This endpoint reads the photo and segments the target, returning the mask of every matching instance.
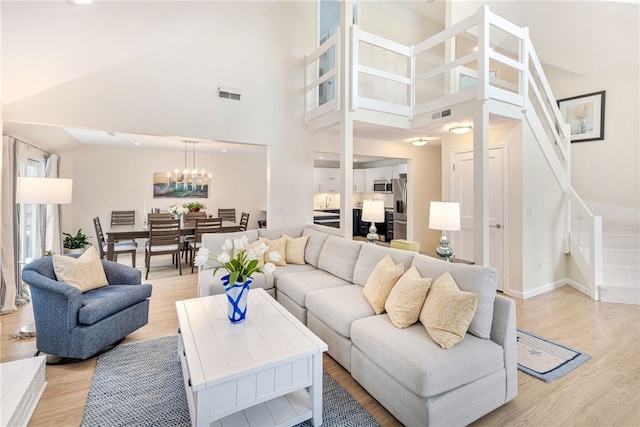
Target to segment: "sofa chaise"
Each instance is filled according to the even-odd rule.
[[[497,272],[493,268],[450,263],[412,252],[346,239],[326,233],[313,225],[283,230],[258,229],[243,232],[203,235],[202,245],[213,253],[219,253],[226,238],[234,239],[246,235],[251,243],[261,238],[271,242],[285,235],[293,239],[306,239],[303,263],[278,266],[273,274],[255,274],[252,286],[263,288],[318,336],[328,344],[328,354],[344,367],[371,395],[402,423],[408,426],[449,426],[466,425],[513,399],[517,393],[516,328],[514,301],[496,293]],[[464,338],[450,348],[444,349],[433,340],[419,321],[406,328],[396,328],[386,313],[377,315],[362,290],[377,264],[388,254],[396,264],[402,264],[405,270],[413,266],[422,277],[437,278],[449,271],[460,290],[477,294],[477,307]],[[227,273],[222,268],[214,275],[211,269],[216,267],[215,261],[209,261],[198,270],[198,295],[203,296],[224,293],[219,277]]]

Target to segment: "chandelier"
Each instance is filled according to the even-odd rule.
[[[212,174],[206,174],[204,169],[198,171],[196,167],[196,151],[195,147],[198,141],[190,141],[184,140],[184,168],[181,172],[177,167],[172,175],[171,171],[167,173],[167,185],[170,187],[172,183],[174,186],[174,190],[184,190],[182,191],[203,189],[209,186],[211,182]],[[187,148],[190,143],[192,146],[193,156],[192,169],[187,168]]]

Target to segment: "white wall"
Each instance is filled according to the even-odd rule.
[[[162,151],[131,148],[118,148],[85,146],[63,156],[61,167],[62,175],[73,177],[73,204],[63,207],[63,231],[72,233],[80,228],[95,241],[96,236],[92,221],[95,216],[99,217],[104,230],[109,230],[111,210],[136,210],[136,224],[141,224],[145,203],[148,210],[155,208],[166,210],[171,203],[181,204],[190,201],[199,201],[205,204],[209,212],[216,213],[218,208],[236,207],[237,218],[242,211],[250,213],[249,229],[257,228],[257,219],[263,219],[267,196],[267,188],[265,180],[267,165],[266,147],[261,148],[256,154],[202,153],[197,155],[197,167],[213,174],[208,199],[153,198],[153,173],[172,171],[183,166],[183,157],[174,151]],[[250,175],[261,179],[247,179],[241,171],[250,171]]]
[[[545,72],[556,99],[561,99],[606,90],[605,111],[605,140],[571,143],[572,185],[580,196],[585,200],[639,210],[640,206],[640,120],[640,69],[636,67],[588,76],[582,76],[551,67],[545,67]]]
[[[267,145],[267,174],[260,175],[244,170],[246,180],[267,180],[269,191],[266,201],[270,228],[310,222],[312,205],[313,159],[303,115],[304,56],[315,47],[316,6],[314,2],[230,2],[190,2],[184,6],[198,9],[194,19],[174,21],[176,31],[187,35],[109,67],[97,70],[7,105],[5,119],[10,120],[113,131],[210,139]],[[217,89],[220,85],[242,90],[242,100],[238,102],[217,98]],[[34,35],[46,38],[50,32],[72,31],[74,21],[65,21],[65,28],[58,28],[55,21]],[[126,15],[135,2],[109,2],[100,6],[114,8]],[[104,22],[105,33],[95,37],[109,37],[109,31],[118,31],[112,22]],[[82,166],[76,159],[73,164],[82,170]],[[146,8],[161,7],[152,2]],[[87,8],[83,13],[96,13]],[[81,20],[74,23],[81,29]],[[82,203],[79,196],[73,203]],[[79,171],[72,174],[80,178]]]

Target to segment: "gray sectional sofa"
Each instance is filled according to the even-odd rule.
[[[449,263],[420,254],[346,239],[326,233],[311,225],[283,230],[251,230],[243,232],[203,235],[202,244],[213,253],[219,253],[225,240],[246,235],[251,243],[261,237],[274,240],[285,234],[293,238],[308,235],[304,256],[305,264],[292,264],[277,267],[272,275],[255,274],[252,287],[262,287],[317,335],[328,344],[328,353],[339,363],[381,404],[406,426],[449,426],[466,425],[513,399],[517,395],[516,326],[514,301],[496,294],[497,273],[493,268]],[[477,309],[464,339],[449,349],[443,349],[433,341],[420,321],[407,328],[397,329],[386,314],[377,315],[363,294],[363,287],[375,266],[388,253],[396,264],[403,263],[406,269],[414,265],[422,276],[435,279],[449,270],[461,290],[479,294]],[[219,278],[227,272],[221,269],[213,276],[214,261],[200,267],[198,279],[198,295],[205,296],[224,292]]]

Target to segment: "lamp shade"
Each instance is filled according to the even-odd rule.
[[[17,177],[17,186],[16,203],[21,204],[66,204],[71,203],[72,195],[72,179],[35,177]]]
[[[449,231],[460,231],[460,206],[458,202],[442,202],[430,201],[429,229]]]
[[[362,221],[366,222],[370,222],[377,223],[384,222],[385,218],[384,213],[384,200],[364,200],[363,203]]]

